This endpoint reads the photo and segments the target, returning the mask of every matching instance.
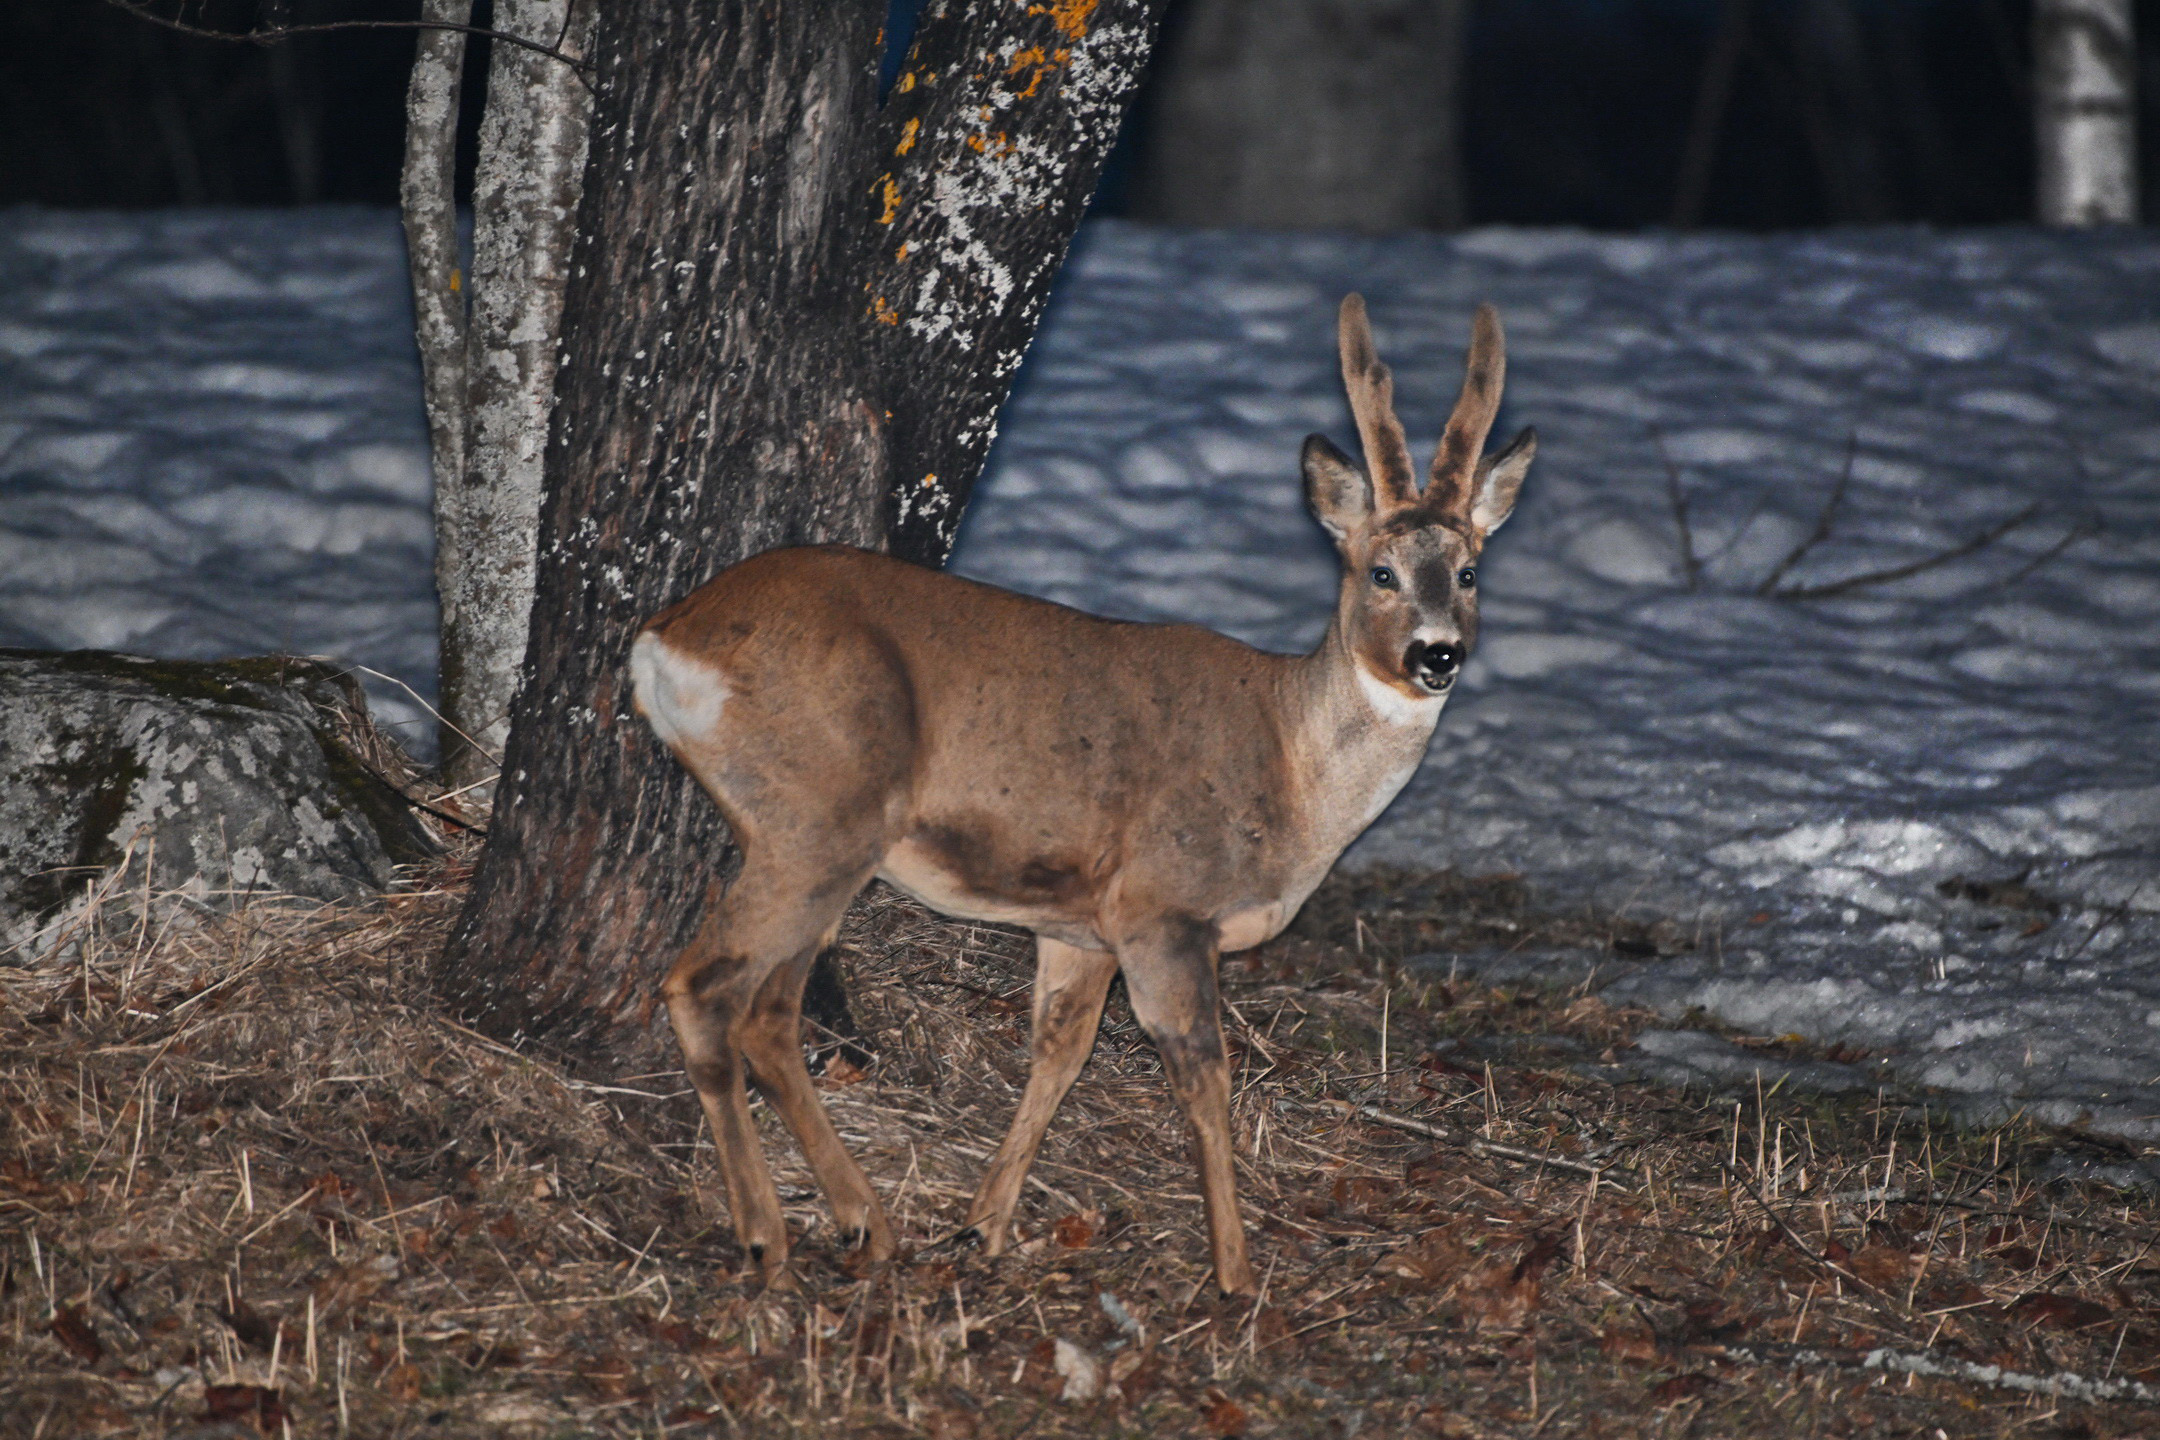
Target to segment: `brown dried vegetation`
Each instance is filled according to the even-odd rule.
[[[677,1075],[584,1076],[462,1030],[434,1008],[419,978],[459,900],[456,861],[376,907],[313,911],[260,906],[196,929],[117,923],[0,978],[0,1435],[555,1435],[1142,1436],[2133,1435],[2160,1427],[2160,1408],[2136,1394],[2088,1404],[1981,1383],[1973,1367],[2160,1383],[2160,1248],[2148,1201],[2096,1186],[2044,1187],[2026,1177],[2048,1151],[2085,1142],[2022,1128],[1958,1134],[1900,1102],[1685,1095],[1578,1073],[1649,1022],[1589,996],[1417,979],[1403,955],[1562,944],[1633,956],[1690,943],[1680,927],[1538,914],[1512,879],[1373,874],[1331,882],[1289,937],[1226,964],[1243,1190],[1264,1290],[1251,1305],[1215,1299],[1185,1139],[1151,1051],[1118,1001],[1030,1180],[1017,1250],[995,1264],[947,1244],[1025,1073],[1028,947],[1011,933],[944,922],[886,893],[859,905],[843,939],[870,1066],[832,1060],[825,1098],[913,1249],[889,1269],[854,1274],[778,1124],[767,1131],[800,1247],[793,1291],[763,1293],[742,1276],[694,1103]],[[1931,1379],[1860,1367],[1879,1347],[1963,1370]],[[1498,1036],[1508,1063],[1466,1058]]]

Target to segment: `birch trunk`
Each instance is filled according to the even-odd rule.
[[[2136,70],[2132,0],[2036,0],[2034,9],[2035,105],[2038,217],[2043,224],[2069,226],[2136,222],[2139,207],[2135,102]]]
[[[563,317],[563,368],[548,449],[530,643],[487,842],[464,915],[435,972],[439,990],[486,1032],[646,1066],[677,1063],[657,1009],[658,983],[724,880],[730,851],[723,819],[632,712],[623,658],[641,623],[728,564],[774,545],[839,540],[941,561],[1061,256],[1084,209],[1153,35],[1153,0],[1034,5],[966,0],[931,6],[889,103],[879,107],[875,84],[885,0],[773,5],[749,0],[613,0],[599,19],[592,148]]]
[[[466,318],[465,293],[460,271],[454,190],[458,117],[466,37],[460,30],[420,29],[407,102],[407,129],[401,191],[435,493],[436,581],[443,634],[455,626],[457,558],[463,553],[463,518],[456,504],[464,462]],[[468,24],[472,0],[423,0],[421,19],[450,24]]]
[[[534,553],[548,424],[553,401],[563,293],[586,160],[591,91],[575,70],[559,59],[499,42],[493,47],[474,188],[474,248],[465,349],[461,464],[450,477],[438,472],[438,506],[447,502],[456,526],[448,553],[438,555],[438,577],[444,596],[439,675],[442,772],[451,785],[485,788],[503,750],[530,617]],[[582,57],[589,52],[594,0],[495,0],[493,28]]]

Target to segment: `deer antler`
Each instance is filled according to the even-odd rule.
[[[1392,372],[1377,357],[1362,296],[1353,292],[1342,301],[1339,330],[1342,371],[1374,491],[1375,511],[1381,513],[1416,502],[1417,492],[1404,430],[1392,407]]]
[[[1446,513],[1468,509],[1480,456],[1499,409],[1505,373],[1505,343],[1495,307],[1486,302],[1477,308],[1462,390],[1445,429],[1431,468],[1431,481],[1424,494],[1425,504]]]

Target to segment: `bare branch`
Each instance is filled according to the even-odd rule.
[[[1757,587],[1755,594],[1762,596],[1786,593],[1778,591],[1778,582],[1817,545],[1829,537],[1835,517],[1850,483],[1857,452],[1857,431],[1849,432],[1844,464],[1839,477],[1818,517],[1814,529],[1794,547]]]
[[[357,20],[263,27],[239,34],[193,25],[179,19],[158,14],[149,8],[148,0],[104,0],[108,4],[140,20],[191,37],[224,42],[267,46],[298,36],[350,30],[411,30],[449,32],[464,36],[477,36],[513,45],[554,59],[586,78],[590,63],[550,46],[495,29],[463,23],[423,18],[416,21],[383,21]]]
[[[2102,526],[2098,519],[2088,518],[2071,528],[2053,544],[1998,583],[2005,587],[2022,581],[2077,541],[2100,533]]]
[[[1913,562],[1813,586],[1793,586],[1765,592],[1778,599],[1813,599],[1844,593],[1861,587],[1892,582],[1938,567],[1980,551],[2032,518],[2041,509],[2041,502],[2035,501],[2022,510],[1957,546]],[[2064,548],[2079,532],[2074,531],[2053,549],[2034,562],[2035,566]],[[2018,578],[2029,571],[2020,571]]]
[[[1698,590],[1702,566],[1695,547],[1690,521],[1688,500],[1683,488],[1681,475],[1667,448],[1663,432],[1653,427],[1651,432],[1664,464],[1667,480],[1667,493],[1677,531],[1685,588],[1690,591]]]
[[[1327,1102],[1388,1126],[1468,1149],[1476,1153],[1559,1169],[1601,1180],[1605,1184],[1624,1191],[1632,1187],[1612,1179],[1612,1169],[1526,1148],[1507,1145],[1384,1110],[1378,1107],[1337,1100]]]

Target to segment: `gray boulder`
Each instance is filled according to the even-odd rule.
[[[426,858],[436,847],[384,773],[399,768],[394,754],[372,729],[358,685],[328,661],[295,657],[263,657],[221,662],[164,661],[97,651],[51,652],[0,648],[0,960],[24,958],[66,938],[72,918],[102,889],[110,902],[129,905],[146,892],[162,903],[209,911],[273,896],[349,901],[390,884],[396,865]]]

